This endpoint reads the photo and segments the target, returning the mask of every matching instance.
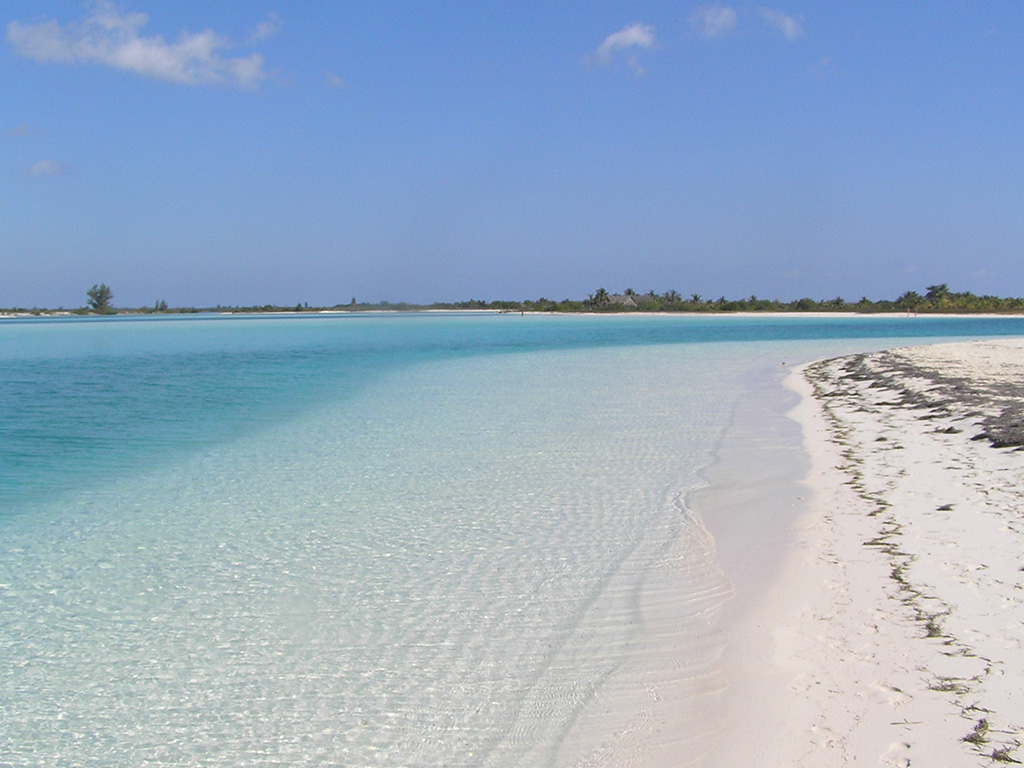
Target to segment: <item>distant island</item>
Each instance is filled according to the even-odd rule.
[[[928,286],[922,295],[911,289],[894,299],[873,300],[863,297],[853,303],[841,297],[819,300],[808,298],[786,301],[756,297],[707,299],[696,293],[685,297],[676,291],[638,293],[630,289],[613,294],[601,287],[584,299],[489,300],[471,300],[425,304],[380,301],[375,303],[359,302],[353,297],[348,303],[325,306],[311,306],[307,303],[286,306],[272,305],[193,307],[169,307],[165,301],[157,300],[152,307],[116,308],[113,303],[113,291],[103,283],[88,289],[86,306],[70,309],[0,308],[0,315],[15,316],[144,314],[251,313],[426,311],[488,310],[498,312],[593,313],[643,313],[647,312],[698,313],[772,312],[791,313],[822,312],[884,313],[901,312],[926,314],[943,313],[971,314],[986,313],[1009,314],[1024,313],[1024,298],[1008,298],[951,291],[946,284]]]

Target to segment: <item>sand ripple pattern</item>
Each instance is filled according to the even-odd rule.
[[[714,660],[718,640],[705,636],[706,614],[725,594],[702,530],[683,505],[727,420],[731,391],[711,386],[716,366],[743,366],[736,356],[694,364],[693,351],[653,348],[533,354],[425,364],[398,371],[359,397],[335,403],[239,443],[205,447],[188,459],[62,497],[51,507],[28,510],[6,524],[0,559],[0,764],[15,766],[429,766],[551,764],[579,716],[621,681],[641,682],[649,702],[630,708],[628,729],[644,734],[647,704],[657,702],[667,680],[698,678]],[[666,670],[644,656],[671,626],[677,646]]]

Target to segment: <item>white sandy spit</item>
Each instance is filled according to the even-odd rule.
[[[706,765],[807,766],[868,765],[899,766],[986,766],[1024,761],[1024,450],[1020,449],[1024,384],[1024,339],[1002,339],[897,350],[816,363],[793,374],[787,383],[804,397],[792,416],[800,422],[813,465],[804,481],[811,510],[788,529],[781,572],[729,620],[730,649],[726,656],[728,723]]]

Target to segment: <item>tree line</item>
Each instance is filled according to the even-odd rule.
[[[1024,313],[1024,298],[1008,298],[951,291],[946,283],[928,286],[923,295],[911,290],[893,299],[872,300],[866,297],[850,302],[839,296],[829,299],[802,298],[790,301],[762,298],[755,295],[736,299],[723,297],[708,299],[695,292],[685,296],[674,290],[658,293],[653,290],[642,294],[627,288],[621,294],[614,294],[601,287],[582,300],[569,299],[555,300],[544,298],[520,301],[468,301],[449,303],[437,303],[422,308],[451,309],[485,309],[511,311],[574,312],[681,312],[846,312],[869,313],[904,312],[929,313]]]
[[[863,297],[856,301],[848,301],[840,297],[819,300],[808,298],[786,301],[756,297],[706,299],[696,292],[685,296],[676,291],[638,293],[628,288],[618,295],[600,287],[584,299],[486,300],[471,300],[422,304],[403,302],[359,302],[353,297],[349,302],[326,306],[311,306],[305,302],[294,305],[265,305],[197,307],[169,307],[165,301],[157,300],[152,307],[114,308],[112,288],[103,283],[94,285],[86,293],[87,301],[84,307],[67,310],[55,310],[10,308],[0,312],[19,314],[49,314],[55,312],[107,315],[120,313],[143,314],[185,314],[205,312],[264,313],[283,312],[354,311],[483,310],[514,312],[667,312],[690,313],[713,312],[840,312],[872,313],[895,312],[926,313],[1024,313],[1024,298],[1008,298],[951,291],[946,283],[927,286],[923,295],[910,289],[894,299],[873,300]]]
[[[695,293],[685,297],[676,292],[638,294],[628,289],[621,294],[610,294],[602,288],[591,294],[583,303],[588,310],[595,311],[738,312],[848,312],[869,313],[892,312],[948,313],[1012,313],[1024,311],[1024,298],[1008,298],[951,291],[946,283],[927,286],[923,295],[911,290],[893,299],[872,300],[864,296],[856,301],[848,301],[840,296],[829,299],[802,298],[790,301],[760,298],[755,295],[738,299],[707,299]]]

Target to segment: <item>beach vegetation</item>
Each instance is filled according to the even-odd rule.
[[[91,311],[101,314],[108,314],[114,311],[111,303],[113,298],[112,290],[106,284],[102,283],[98,285],[94,284],[87,292],[87,296],[88,306]]]
[[[588,295],[588,298],[584,301],[584,305],[590,309],[606,309],[611,303],[611,299],[606,289],[600,287],[593,293]]]
[[[904,292],[896,301],[897,308],[909,311],[915,311],[920,308],[923,302],[923,298],[914,290]]]
[[[941,308],[951,295],[947,284],[943,283],[926,287],[928,288],[924,299],[937,308]]]

